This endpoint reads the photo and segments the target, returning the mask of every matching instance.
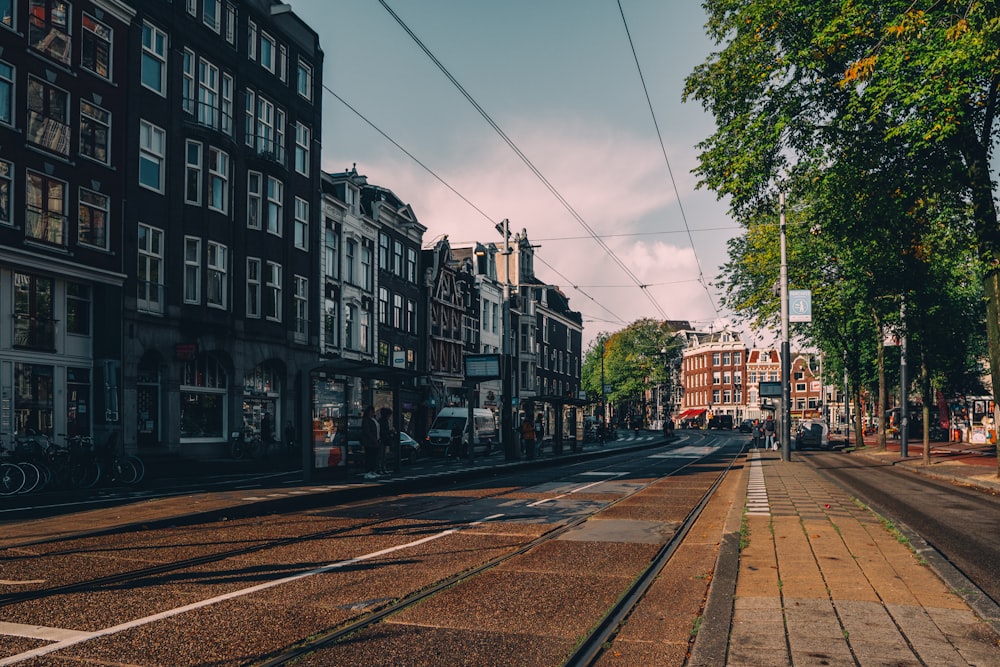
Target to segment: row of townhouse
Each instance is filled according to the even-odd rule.
[[[676,404],[675,421],[704,425],[711,415],[731,415],[737,424],[743,420],[765,419],[781,401],[761,391],[761,383],[779,383],[780,391],[781,373],[780,353],[775,349],[747,348],[736,332],[699,332],[690,330],[677,333],[685,340],[678,380],[683,392]],[[841,401],[840,388],[822,383],[819,356],[806,353],[792,353],[790,362],[791,376],[789,387],[791,408],[790,413],[793,420],[837,417],[830,408]]]
[[[279,0],[0,0],[0,323],[0,444],[32,430],[57,438],[88,434],[100,442],[116,439],[130,449],[206,458],[221,454],[233,429],[271,423],[280,439],[287,423],[302,436],[325,417],[346,419],[368,402],[391,404],[419,423],[459,385],[461,354],[500,344],[495,330],[480,336],[496,319],[491,306],[467,321],[473,299],[496,302],[497,280],[461,268],[448,249],[424,248],[424,225],[390,190],[368,184],[353,168],[337,175],[321,172],[323,54],[319,35]]]

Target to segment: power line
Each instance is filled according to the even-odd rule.
[[[699,276],[699,281],[704,288],[716,317],[720,316],[704,276],[699,257],[693,239],[688,221],[681,201],[680,194],[667,153],[661,131],[658,124],[649,93],[642,71],[621,2],[618,0],[618,5],[628,41],[630,46],[650,113],[656,132],[672,186],[676,196],[682,219],[694,254]]]
[[[607,254],[643,292],[664,319],[669,319],[663,309],[628,266],[621,260],[607,244],[570,204],[500,127],[477,101],[468,92],[399,16],[389,6],[385,0],[378,1],[445,76],[477,111],[538,179],[556,198],[572,216],[604,250]]]

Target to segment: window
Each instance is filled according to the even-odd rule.
[[[295,197],[294,212],[294,244],[296,248],[308,250],[309,203],[305,200],[299,197]]]
[[[110,112],[81,99],[80,108],[79,151],[81,155],[95,160],[103,164],[108,164],[110,155],[111,117]]]
[[[165,33],[152,25],[144,22],[142,36],[141,74],[140,79],[143,86],[163,96],[166,94],[166,59],[167,39]]]
[[[361,287],[368,292],[372,289],[372,259],[373,251],[369,243],[362,245],[360,258],[361,266]]]
[[[737,365],[741,365],[742,355],[743,354],[739,351],[735,351],[734,353],[733,351],[733,364],[739,366]]]
[[[727,366],[732,364],[731,363],[731,353],[729,352],[724,352],[723,355],[723,359],[722,363]]]
[[[415,284],[417,283],[416,270],[417,265],[416,256],[416,251],[412,248],[407,248],[406,273],[406,277],[409,282]]]
[[[13,164],[4,160],[0,160],[0,224],[8,225],[12,224],[12,206],[13,178]]]
[[[256,23],[252,20],[248,20],[248,29],[247,48],[248,58],[251,60],[257,60],[257,45],[258,35]]]
[[[55,327],[53,298],[54,282],[51,278],[15,272],[13,276],[14,284],[13,314],[14,318],[14,339],[12,344],[16,347],[43,350],[55,350]]]
[[[248,174],[248,182],[247,223],[247,227],[251,229],[260,229],[262,217],[262,175],[257,172],[250,171]]]
[[[203,23],[218,34],[221,30],[221,8],[219,0],[203,0]]]
[[[106,79],[110,78],[111,45],[112,31],[107,25],[84,13],[82,23],[81,67],[94,73]]]
[[[230,2],[226,2],[226,39],[229,44],[235,45],[236,39],[236,7]]]
[[[256,147],[255,134],[256,130],[255,123],[256,96],[253,90],[247,89],[245,93],[245,108],[244,112],[245,118],[245,142],[247,146]]]
[[[378,322],[381,324],[388,324],[389,297],[389,293],[387,289],[381,286],[378,291],[378,312],[377,310]]]
[[[294,275],[294,306],[295,312],[294,333],[297,339],[303,342],[306,340],[308,332],[308,279],[299,275]]]
[[[228,250],[226,246],[210,241],[208,245],[207,268],[207,304],[211,307],[226,309],[228,304],[227,296],[228,292]]]
[[[201,239],[186,236],[184,240],[184,303],[200,303],[201,249]]]
[[[265,293],[266,297],[265,306],[265,315],[268,320],[281,322],[281,265],[273,262],[267,262],[267,269],[265,287]]]
[[[69,102],[69,94],[39,79],[28,77],[28,130],[27,137],[28,141],[64,156],[68,156],[70,151]]]
[[[401,241],[393,241],[393,273],[398,276],[403,277],[403,247]]]
[[[66,299],[66,330],[68,334],[83,335],[90,335],[90,318],[91,291],[88,285],[68,281]]]
[[[276,63],[276,72],[279,78],[283,82],[287,82],[287,63],[288,59],[287,52],[287,48],[284,44],[280,44],[278,50],[278,55]]]
[[[262,31],[261,33],[259,57],[258,61],[260,65],[272,73],[275,73],[276,46],[276,41],[267,33]]]
[[[328,278],[336,278],[338,275],[338,248],[336,232],[331,229],[326,229],[324,236],[324,264],[325,276]]]
[[[218,128],[219,94],[219,71],[216,66],[202,58],[198,64],[198,95],[197,120],[199,124],[213,128]]]
[[[380,233],[379,238],[378,265],[380,270],[388,270],[389,262],[389,238],[385,233]]]
[[[261,314],[261,261],[259,258],[247,258],[247,263],[246,278],[247,282],[246,307],[246,315],[250,318],[259,318]]]
[[[226,134],[231,136],[233,132],[233,91],[234,85],[232,76],[228,74],[222,74],[222,81],[220,119],[220,130]]]
[[[717,353],[712,353],[712,365],[715,366],[719,366],[720,364],[720,353],[716,352]]]
[[[271,176],[267,176],[267,209],[266,228],[267,232],[281,236],[283,232],[281,228],[283,204],[283,183],[279,180]]]
[[[80,244],[92,246],[102,249],[108,249],[108,227],[110,203],[110,197],[88,189],[80,188],[79,193],[79,215],[77,240]]]
[[[392,317],[392,326],[397,329],[402,329],[403,323],[402,315],[403,317],[403,301],[402,296],[398,294],[393,294]]]
[[[348,349],[357,349],[356,341],[357,315],[358,309],[356,305],[352,304],[348,304],[345,308],[344,313],[344,347]]]
[[[28,37],[30,45],[37,50],[64,64],[69,64],[71,57],[71,39],[70,35],[71,15],[71,4],[63,0],[29,0],[29,24]]]
[[[13,66],[0,60],[0,123],[12,125],[14,121],[13,111],[14,105],[14,70]]]
[[[353,239],[348,239],[345,248],[345,272],[344,279],[346,283],[356,285],[356,271],[357,241]]]
[[[140,123],[139,160],[139,185],[158,192],[163,192],[163,170],[165,155],[165,134],[162,129],[142,119]]]
[[[26,237],[61,246],[65,245],[65,236],[67,221],[66,183],[36,172],[28,171],[27,176],[25,231]]]
[[[296,83],[296,87],[298,94],[308,100],[312,100],[312,69],[310,65],[298,59]]]
[[[371,313],[362,309],[360,312],[359,329],[359,350],[366,353],[370,351],[371,330]]]
[[[0,0],[0,25],[4,25],[13,28],[13,10],[14,0]]]
[[[338,323],[337,306],[336,302],[330,299],[325,300],[323,323],[323,333],[326,348],[338,346],[338,336],[339,330]]]
[[[197,16],[197,0],[186,0],[186,11],[192,16]]]
[[[145,225],[140,222],[138,230],[138,265],[137,269],[138,295],[138,309],[146,312],[163,313],[163,234],[162,230]]]
[[[416,334],[416,302],[411,299],[407,299],[406,304],[406,333]]]
[[[195,73],[197,58],[194,52],[185,47],[182,54],[182,108],[187,114],[192,115],[195,113]]]
[[[296,122],[295,151],[294,167],[297,172],[305,176],[309,176],[309,168],[311,133],[310,128],[300,122]]]
[[[226,152],[210,146],[209,151],[209,160],[208,205],[210,209],[226,214],[228,210],[229,157]]]
[[[201,204],[203,158],[202,149],[202,145],[198,142],[187,139],[186,147],[185,190],[185,202],[198,205]]]

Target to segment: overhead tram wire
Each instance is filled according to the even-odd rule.
[[[433,177],[492,224],[496,225],[496,221],[462,194],[430,168],[377,126],[370,120],[324,83],[322,88],[335,98],[379,134]],[[574,285],[568,278],[540,257],[536,256],[535,259],[548,267],[568,285],[572,286],[575,290],[612,316],[617,323],[626,324],[623,319],[578,286]]]
[[[663,309],[646,287],[631,270],[570,204],[482,107],[408,26],[384,0],[378,1],[445,76],[477,111],[538,179],[600,246],[605,252],[610,257],[647,297],[664,319],[669,319]]]
[[[680,194],[667,153],[661,131],[658,124],[649,93],[638,58],[621,2],[618,0],[618,5],[627,37],[633,56],[647,103],[665,162],[681,215],[698,269],[699,280],[706,292],[716,318],[720,317],[719,312],[705,279],[701,264],[688,221],[681,200]]]

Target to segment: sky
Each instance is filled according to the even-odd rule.
[[[714,121],[697,101],[681,102],[684,79],[717,48],[704,33],[705,12],[696,0],[620,0],[573,0],[385,0],[398,16],[535,168],[530,168],[378,0],[284,0],[319,34],[324,56],[322,159],[324,171],[339,172],[355,167],[370,183],[388,188],[409,205],[426,228],[425,244],[447,234],[453,246],[477,241],[502,243],[494,224],[508,218],[512,232],[524,230],[536,249],[535,269],[538,279],[561,287],[584,320],[584,350],[601,332],[613,332],[640,318],[687,320],[698,329],[721,328],[730,320],[712,283],[727,258],[727,240],[741,232],[713,191],[696,188],[697,144],[714,132]],[[617,261],[591,236],[592,231],[613,251]]]

